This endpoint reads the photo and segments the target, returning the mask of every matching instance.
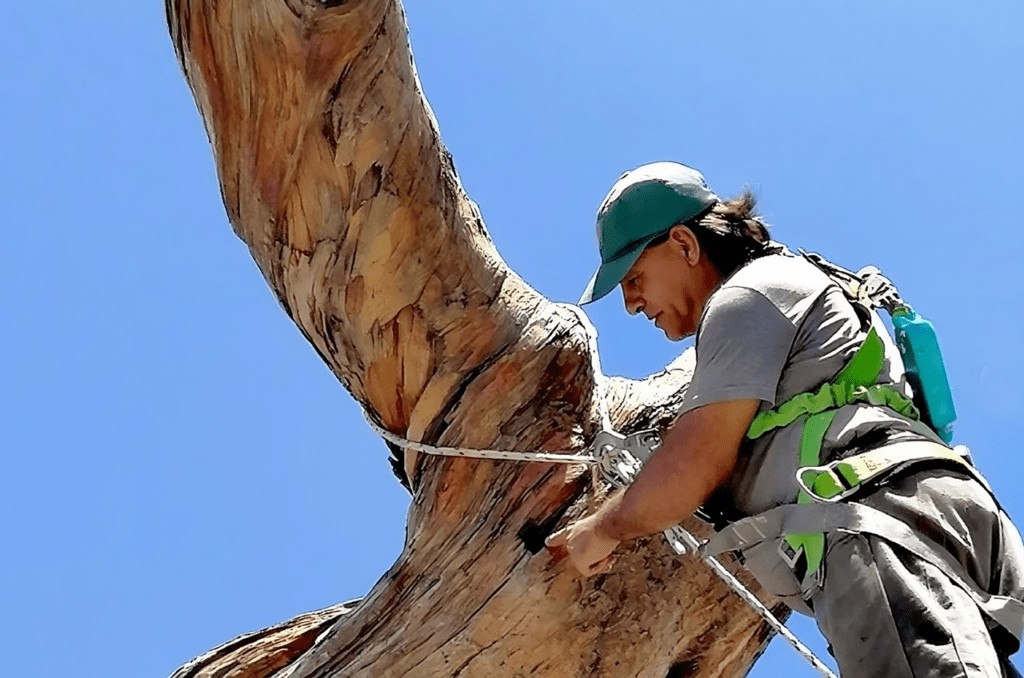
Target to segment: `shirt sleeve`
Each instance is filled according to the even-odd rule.
[[[791,320],[765,296],[754,290],[742,287],[727,287],[717,291],[709,300],[698,330],[696,348],[696,365],[693,377],[684,398],[681,413],[716,402],[741,399],[758,399],[774,407],[780,379],[796,335],[796,328]]]

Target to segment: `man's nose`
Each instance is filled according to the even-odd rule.
[[[642,299],[637,295],[631,293],[625,289],[623,289],[624,304],[627,311],[630,315],[635,315],[643,310],[644,305]]]

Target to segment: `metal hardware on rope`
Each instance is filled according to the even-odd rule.
[[[605,480],[615,487],[622,488],[631,484],[642,467],[661,443],[660,434],[655,430],[644,430],[628,435],[624,435],[608,430],[603,430],[597,434],[591,446],[597,466]],[[670,547],[679,555],[684,555],[691,551],[696,552],[700,542],[679,525],[664,530],[663,534]]]
[[[643,430],[626,436],[607,429],[598,433],[587,454],[551,452],[526,452],[484,449],[471,449],[437,446],[408,440],[380,427],[364,409],[364,417],[372,429],[388,442],[404,449],[440,456],[533,462],[596,464],[604,479],[616,488],[626,487],[631,483],[661,442],[660,436],[656,430]],[[805,645],[741,582],[715,558],[701,551],[701,542],[682,526],[675,526],[664,531],[665,538],[675,553],[683,555],[689,552],[696,553],[723,582],[745,602],[753,608],[771,628],[786,640],[814,669],[827,678],[839,678]]]

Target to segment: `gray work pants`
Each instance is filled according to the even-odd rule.
[[[819,628],[829,642],[843,678],[999,678],[1010,675],[1005,657],[1016,649],[1016,641],[1000,627],[993,631],[974,599],[943,570],[874,535],[837,533],[828,535],[823,585],[810,599]],[[944,470],[914,473],[858,501],[894,516],[940,544],[944,544],[980,587],[990,593],[1024,599],[1024,545],[1017,530],[978,481]]]

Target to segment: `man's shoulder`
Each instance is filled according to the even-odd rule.
[[[759,293],[792,320],[797,320],[832,283],[828,276],[802,257],[786,253],[762,256],[744,265],[724,282],[720,289],[746,289]]]
[[[777,288],[801,287],[810,289],[827,287],[831,281],[823,272],[801,256],[785,253],[762,256],[751,261],[740,268],[724,282],[723,286],[738,286],[759,291]]]

